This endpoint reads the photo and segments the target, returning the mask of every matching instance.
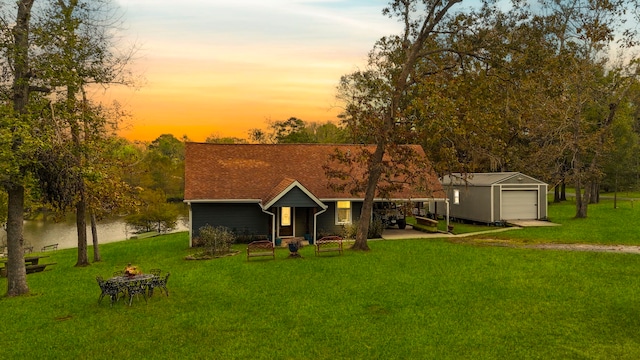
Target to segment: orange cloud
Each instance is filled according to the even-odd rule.
[[[339,76],[335,69],[299,70],[284,71],[267,66],[249,69],[245,72],[231,71],[229,67],[209,68],[206,63],[192,60],[177,66],[170,61],[154,64],[153,75],[149,80],[149,84],[136,91],[124,88],[111,88],[103,100],[117,99],[132,116],[122,124],[120,135],[131,140],[150,141],[165,133],[170,133],[177,137],[187,136],[191,140],[202,141],[210,134],[246,138],[251,128],[265,128],[268,120],[282,120],[295,116],[309,122],[335,121],[340,110],[336,105],[335,89]]]

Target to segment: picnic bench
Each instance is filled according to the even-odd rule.
[[[252,257],[270,256],[275,260],[275,250],[274,246],[272,242],[268,240],[261,240],[257,241],[254,241],[248,244],[247,249],[247,261]]]
[[[49,256],[30,256],[24,258],[25,264],[25,269],[27,274],[44,271],[47,266],[51,265],[55,265],[57,263],[46,263],[44,264],[39,262],[39,259],[44,258]],[[0,267],[0,276],[6,277],[6,265],[7,259],[3,259],[0,261],[0,265],[4,265],[4,267]]]
[[[437,232],[438,228],[437,230],[438,221],[430,218],[418,216],[415,217],[416,221],[416,224],[421,226],[424,230],[431,232]]]
[[[58,244],[56,243],[54,244],[46,245],[42,247],[41,251],[48,251],[57,250],[58,246]]]
[[[39,264],[25,265],[26,272],[27,274],[44,271],[47,266],[51,265],[55,265],[57,263],[48,263],[44,264]]]
[[[323,252],[338,252],[341,256],[343,251],[343,246],[342,237],[338,236],[326,236],[315,241],[315,252],[316,256]]]

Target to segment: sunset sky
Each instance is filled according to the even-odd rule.
[[[334,95],[340,76],[364,67],[367,54],[379,37],[399,32],[400,26],[396,20],[384,16],[380,13],[388,0],[116,0],[124,14],[126,38],[119,40],[125,45],[133,43],[139,45],[134,70],[146,79],[139,89],[111,89],[108,96],[119,101],[133,116],[126,121],[120,134],[131,140],[152,140],[165,133],[170,133],[179,138],[186,134],[191,140],[202,141],[210,134],[246,138],[250,128],[266,128],[268,120],[283,120],[295,116],[309,122],[335,121],[340,109]]]

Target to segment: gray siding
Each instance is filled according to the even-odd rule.
[[[197,237],[199,228],[206,225],[217,226],[225,226],[240,235],[271,235],[270,220],[271,216],[263,212],[258,204],[213,204],[191,203],[193,237]],[[338,235],[342,234],[343,225],[335,225],[335,202],[329,202],[327,211],[317,216],[317,228],[318,234],[333,234]],[[309,211],[309,231],[313,233],[313,223],[314,217],[313,208],[301,207],[295,207],[295,236],[303,236],[306,230],[306,212]],[[352,202],[352,216],[354,224],[359,218],[362,207],[362,202]],[[319,212],[321,208],[315,207],[315,211]],[[269,211],[276,211],[273,207]]]
[[[273,206],[276,207],[314,207],[319,206],[311,198],[298,187],[294,187],[277,201]]]
[[[491,222],[491,198],[490,187],[461,186],[448,189],[450,201],[450,215],[451,217],[487,223]],[[460,204],[454,204],[453,190],[457,188],[460,192]]]
[[[460,187],[460,204],[457,205],[453,204],[453,188],[448,190],[448,195],[451,200],[450,207],[450,217],[486,223],[490,223],[502,220],[501,218],[502,190],[534,190],[538,191],[538,203],[539,219],[547,219],[547,188],[546,184],[502,184],[504,185]],[[493,187],[493,193],[490,191]]]
[[[327,235],[325,234],[342,235],[343,225],[336,225],[335,220],[335,216],[336,202],[325,202],[328,207],[327,211],[319,215],[318,218],[317,227],[318,235]],[[352,223],[355,223],[359,220],[362,207],[362,202],[352,202]]]
[[[449,177],[442,178],[450,201],[450,216],[454,218],[489,223],[501,220],[503,190],[538,190],[538,218],[547,219],[547,184],[541,181],[520,173],[479,173],[474,175],[470,181],[473,184],[466,186],[462,184],[449,186]],[[454,204],[453,189],[460,189],[460,204]],[[444,214],[445,208],[438,203],[438,214]]]
[[[269,226],[270,216],[262,211],[258,204],[209,204],[191,203],[193,237],[197,237],[199,228],[208,224],[214,227],[219,226],[225,226],[240,235],[246,234],[255,235],[265,235],[270,234],[270,230]]]

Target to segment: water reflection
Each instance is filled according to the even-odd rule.
[[[24,222],[24,237],[25,241],[28,245],[33,246],[34,251],[39,251],[43,246],[58,243],[58,249],[77,247],[77,232],[75,223],[75,219],[71,218],[63,222],[55,222],[48,220],[29,220]],[[99,243],[101,244],[125,240],[135,235],[122,219],[107,219],[99,222],[97,226]],[[177,228],[173,231],[188,231],[188,221],[183,219],[178,221]],[[92,245],[91,230],[90,225],[88,221],[87,231],[88,245]],[[0,228],[0,237],[3,241],[7,239],[5,230]]]

